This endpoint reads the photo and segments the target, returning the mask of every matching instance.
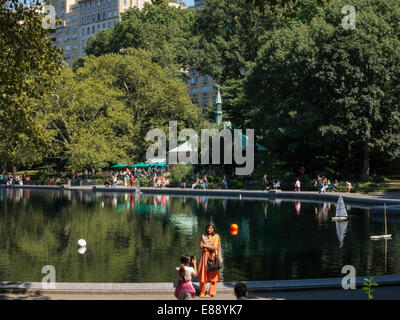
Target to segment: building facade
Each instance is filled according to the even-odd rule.
[[[210,106],[215,104],[217,93],[216,81],[211,77],[207,75],[202,75],[195,69],[189,69],[186,73],[188,80],[187,82],[188,86],[188,94],[194,104],[197,104],[204,115],[207,111]]]
[[[85,46],[91,35],[94,35],[101,30],[108,28],[113,28],[115,24],[120,18],[121,13],[130,8],[134,7],[142,9],[145,2],[149,2],[152,0],[52,0],[51,4],[56,10],[56,17],[62,20],[62,24],[57,26],[55,33],[52,33],[52,38],[55,45],[59,48],[64,49],[64,60],[71,66],[73,61],[77,58],[85,55]]]

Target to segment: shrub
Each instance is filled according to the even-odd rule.
[[[180,182],[183,176],[184,178],[184,175],[187,179],[188,181],[188,178],[191,174],[191,165],[179,164],[173,164],[175,165],[171,165],[169,172],[172,179],[176,180],[176,181]]]

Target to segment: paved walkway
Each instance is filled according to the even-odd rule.
[[[175,288],[174,283],[57,283],[55,288],[44,289],[41,282],[0,282],[0,299],[97,299],[111,299],[118,300],[122,299],[137,300],[175,300],[173,295]],[[249,292],[249,298],[253,299],[272,300],[281,299],[290,300],[294,299],[321,300],[363,299],[367,296],[361,289],[364,283],[364,277],[355,277],[356,289],[343,290],[342,285],[343,278],[329,278],[288,280],[246,281]],[[375,276],[374,281],[378,283],[379,287],[375,288],[377,298],[388,299],[400,299],[400,275]],[[217,295],[210,300],[235,300],[233,289],[236,282],[222,282],[217,284]],[[199,282],[194,282],[195,289],[199,290]],[[196,300],[209,300],[196,296]]]
[[[331,290],[310,290],[282,292],[270,292],[250,293],[248,297],[251,300],[368,300],[367,294],[359,288],[354,290],[333,289]],[[170,294],[144,295],[138,295],[98,294],[22,294],[0,294],[0,300],[176,300],[174,296]],[[400,286],[392,286],[388,287],[376,287],[374,290],[374,300],[400,300]],[[217,295],[212,298],[201,298],[197,295],[194,300],[200,300],[206,302],[212,300],[235,300],[233,293],[229,294],[225,293],[219,294],[217,290]]]

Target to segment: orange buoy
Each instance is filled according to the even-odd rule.
[[[238,230],[237,229],[233,230],[235,229],[231,229],[231,235],[236,236],[238,234]]]
[[[238,230],[238,225],[236,224],[231,224],[230,228],[232,229],[230,230]]]

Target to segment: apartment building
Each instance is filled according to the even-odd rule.
[[[52,33],[52,38],[55,45],[60,48],[64,49],[64,60],[71,66],[74,60],[79,57],[85,55],[84,48],[90,36],[94,35],[101,30],[114,27],[117,20],[119,20],[121,13],[130,8],[135,7],[142,9],[145,2],[149,2],[152,0],[51,0],[51,4],[56,10],[56,17],[62,20],[62,24],[57,26],[55,33]]]
[[[206,113],[210,105],[215,105],[217,93],[216,81],[211,77],[207,75],[202,75],[195,69],[189,69],[186,73],[188,80],[187,82],[188,86],[188,94],[191,99],[193,103],[197,104],[203,114]]]

